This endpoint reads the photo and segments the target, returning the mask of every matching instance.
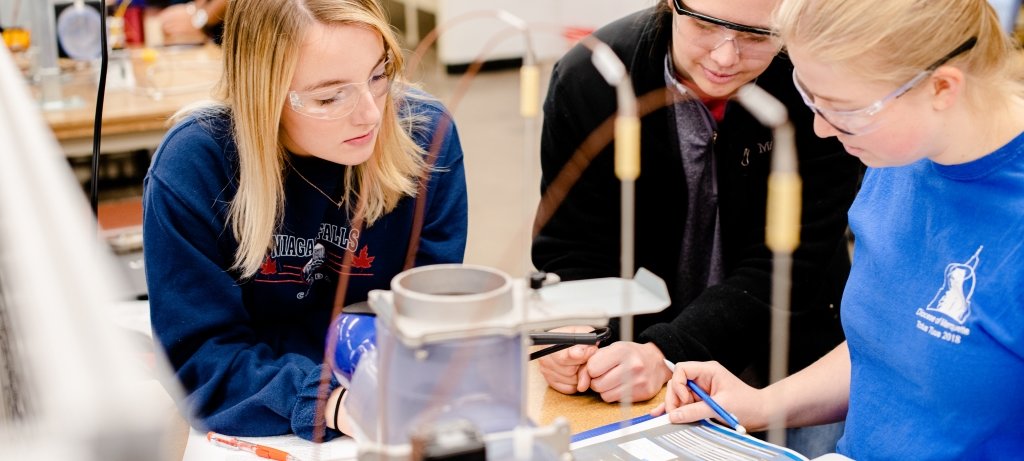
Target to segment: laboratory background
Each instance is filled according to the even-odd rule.
[[[197,33],[177,37],[166,34],[160,21],[162,11],[187,10],[195,21],[196,5],[221,3],[141,0],[106,1],[106,14],[100,15],[101,2],[89,0],[0,0],[0,19],[5,47],[0,64],[0,171],[0,405],[0,459],[128,460],[133,459],[261,459],[211,443],[203,447],[176,402],[183,398],[169,367],[152,343],[143,253],[142,184],[154,153],[170,127],[169,118],[180,109],[207,99],[221,73],[221,49],[211,28],[220,17],[202,18]],[[381,0],[406,56],[406,77],[442,102],[452,114],[464,154],[468,223],[464,263],[523,279],[534,271],[530,256],[534,218],[541,196],[540,115],[523,116],[523,62],[536,64],[536,105],[544,98],[554,63],[589,33],[618,18],[654,5],[655,0]],[[642,402],[630,414],[595,397],[591,407],[570,410],[577,419],[597,414],[610,423],[646,414],[657,402]],[[325,444],[324,448],[294,445],[291,459],[357,459],[354,447]],[[989,0],[1009,33],[1024,37],[1019,1]],[[97,114],[97,90],[100,80],[99,34],[93,25],[107,21],[107,56],[102,115]],[[558,415],[532,402],[526,412],[542,426],[553,424]],[[524,377],[523,393],[547,393],[548,402],[564,397]],[[413,459],[484,459],[449,457]]]

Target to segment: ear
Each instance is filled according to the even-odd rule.
[[[932,101],[933,108],[937,110],[944,110],[954,105],[963,93],[965,82],[965,77],[963,72],[957,67],[947,65],[937,68],[928,79],[928,88]]]

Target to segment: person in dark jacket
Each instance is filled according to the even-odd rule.
[[[333,438],[346,431],[343,398],[362,398],[345,393],[324,362],[327,333],[336,301],[345,305],[366,300],[370,289],[387,289],[392,278],[411,264],[462,263],[467,233],[467,202],[462,150],[451,116],[440,103],[402,81],[403,54],[377,0],[232,0],[227,9],[223,75],[216,103],[184,113],[159,146],[144,184],[144,246],[153,331],[187,394],[185,403],[196,427],[238,436],[265,436],[292,433],[307,439]],[[421,231],[414,241],[418,198],[424,199]],[[339,280],[348,277],[344,299],[337,300]]]
[[[640,401],[654,397],[671,376],[670,361],[713,360],[761,385],[766,382],[770,332],[771,251],[764,245],[767,181],[774,145],[771,131],[730,97],[744,84],[754,82],[785,104],[794,125],[803,185],[800,245],[794,255],[789,369],[793,372],[813,362],[844,340],[838,318],[840,294],[850,268],[845,235],[847,211],[856,192],[860,164],[832,139],[818,139],[812,129],[812,120],[792,82],[792,68],[769,24],[774,0],[664,0],[655,7],[624,17],[596,31],[594,36],[610,46],[626,66],[642,109],[641,172],[636,184],[635,266],[648,268],[666,281],[673,302],[661,313],[636,317],[637,343],[619,341],[605,347],[577,346],[541,359],[540,368],[550,386],[566,395],[593,389],[606,401],[618,401],[624,393],[623,376],[630,375],[632,399]],[[540,208],[532,254],[536,267],[569,280],[619,275],[619,184],[613,172],[613,145],[594,146],[588,137],[616,114],[616,94],[590,63],[590,51],[578,45],[555,65],[546,100],[542,144],[542,191],[550,193],[557,176],[578,150],[582,155],[600,149],[554,210],[545,201]]]

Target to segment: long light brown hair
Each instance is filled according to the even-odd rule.
[[[227,111],[232,118],[239,159],[238,191],[230,203],[229,216],[230,227],[239,244],[232,267],[244,278],[255,274],[273,243],[273,234],[281,222],[285,202],[283,180],[287,157],[280,135],[281,115],[305,33],[314,22],[329,25],[358,25],[376,31],[383,39],[385,50],[390,50],[393,74],[397,80],[383,107],[381,125],[372,156],[364,163],[346,169],[342,199],[354,221],[361,218],[368,226],[393,209],[402,197],[416,195],[417,179],[425,173],[424,150],[409,137],[423,120],[413,114],[398,112],[396,98],[422,98],[407,92],[408,84],[399,80],[405,63],[398,42],[382,8],[376,0],[231,0],[226,13],[223,45],[223,75],[215,91],[216,104],[199,111]],[[197,110],[193,109],[175,117],[179,118]]]

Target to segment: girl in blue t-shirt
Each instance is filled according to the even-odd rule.
[[[1024,403],[1018,395],[1024,384],[1024,109],[1024,57],[1001,28],[995,12],[984,0],[784,0],[776,13],[777,27],[795,67],[793,81],[816,116],[815,129],[819,136],[839,138],[849,152],[870,167],[848,216],[856,240],[852,270],[843,298],[842,323],[848,340],[810,367],[763,390],[751,389],[717,364],[688,362],[677,365],[665,401],[672,420],[680,422],[715,416],[684,385],[693,379],[747,427],[759,431],[776,421],[792,427],[846,419],[846,431],[836,450],[855,459],[1003,459],[1024,454],[1024,439],[1018,422]]]

